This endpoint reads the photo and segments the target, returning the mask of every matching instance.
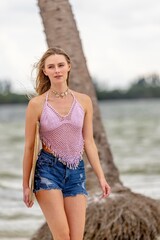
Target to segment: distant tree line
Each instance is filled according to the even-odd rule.
[[[116,89],[112,90],[102,89],[102,87],[98,85],[96,81],[94,81],[95,85],[96,92],[98,100],[102,100],[113,99],[113,100],[120,99],[127,99],[154,98],[160,98],[160,76],[156,74],[150,74],[152,75],[142,77],[135,80],[127,90]]]
[[[0,104],[12,104],[27,103],[28,101],[28,97],[26,95],[22,94],[13,93],[12,90],[12,85],[10,80],[0,80]]]
[[[22,103],[26,104],[28,103],[28,99],[26,95],[22,94],[10,93],[6,95],[4,95],[0,94],[0,104],[24,104]]]
[[[105,100],[112,99],[110,100],[131,99],[152,98],[160,98],[160,76],[157,74],[152,74],[148,76],[144,76],[135,80],[127,90],[119,89],[109,90],[105,89],[101,86],[98,85],[98,81],[94,79],[94,82],[96,93],[98,100]],[[27,95],[14,93],[12,91],[12,86],[10,81],[8,80],[0,80],[0,104],[10,104],[27,103],[29,99]]]

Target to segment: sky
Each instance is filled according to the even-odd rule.
[[[154,73],[160,74],[160,0],[114,0],[110,1],[106,0],[70,0],[82,42],[84,53],[86,57],[89,70],[92,77],[96,78],[99,83],[109,89],[118,88],[127,88],[136,78],[146,75]],[[11,81],[13,87],[13,91],[22,92],[26,92],[32,90],[35,76],[32,72],[33,66],[38,60],[47,48],[42,22],[36,0],[29,0],[25,1],[19,0],[6,0],[0,2],[0,80],[7,79]]]

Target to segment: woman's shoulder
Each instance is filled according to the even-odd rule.
[[[75,91],[72,90],[73,93],[75,97],[82,100],[83,101],[91,101],[91,98],[86,94]]]
[[[44,103],[46,96],[46,92],[42,94],[37,96],[32,97],[29,101],[28,106],[32,107],[36,107],[40,106]]]
[[[38,119],[39,119],[41,115],[45,100],[46,96],[46,93],[44,93],[44,94],[33,97],[30,100],[28,104],[27,111],[28,112],[34,115],[35,116],[36,114],[37,118]]]
[[[91,99],[87,94],[81,93],[74,91],[72,91],[75,97],[80,103],[83,107],[85,109],[87,109],[90,105],[91,107],[92,103]]]

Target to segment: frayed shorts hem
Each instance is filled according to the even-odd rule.
[[[60,190],[62,193],[64,198],[67,197],[74,197],[78,195],[83,195],[87,198],[88,197],[88,193],[83,192],[69,193],[63,193],[61,188],[51,187],[53,188],[49,188],[45,189],[47,188],[42,188],[35,190],[34,191],[35,194],[39,192],[40,191],[41,191],[45,190],[43,191],[48,190],[48,191],[51,190]]]
[[[33,191],[35,194],[40,191],[45,190],[58,190],[62,191],[62,189],[57,187],[53,187],[49,188],[40,188],[35,190],[35,188]]]
[[[78,195],[82,195],[86,197],[87,199],[88,196],[89,195],[83,192],[79,192],[79,193],[72,194],[74,193],[70,194],[63,194],[64,199],[66,197],[74,197]]]

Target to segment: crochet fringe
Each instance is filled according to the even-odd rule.
[[[41,138],[41,140],[45,146],[51,150],[53,155],[56,157],[58,161],[65,165],[70,169],[77,169],[79,165],[79,163],[82,159],[82,154],[83,156],[84,147],[82,151],[83,152],[80,152],[76,158],[74,156],[74,159],[70,162],[67,161],[67,158],[66,160],[54,151],[53,150],[51,146],[48,141],[44,138]]]

